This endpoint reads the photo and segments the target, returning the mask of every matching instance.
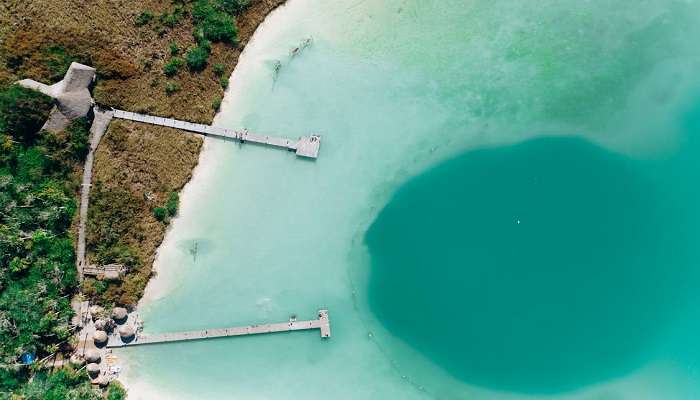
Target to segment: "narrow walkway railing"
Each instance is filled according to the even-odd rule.
[[[110,337],[107,347],[112,348],[126,347],[138,345],[153,344],[208,339],[215,338],[261,334],[305,330],[319,329],[322,338],[329,338],[331,334],[330,329],[330,323],[327,310],[320,310],[318,314],[318,319],[313,320],[301,321],[290,320],[289,322],[246,326],[172,333],[146,335],[138,334],[129,341],[116,336]]]
[[[320,147],[320,135],[312,135],[308,137],[301,137],[295,141],[290,139],[252,133],[245,130],[239,130],[239,131],[179,120],[148,115],[114,109],[114,118],[128,120],[155,125],[168,127],[211,136],[216,136],[243,142],[251,142],[263,145],[280,148],[295,152],[299,156],[309,158],[317,158]]]

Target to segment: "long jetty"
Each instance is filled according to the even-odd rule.
[[[208,125],[200,124],[179,120],[136,113],[115,109],[114,112],[114,118],[174,128],[205,135],[225,138],[242,142],[250,142],[259,144],[293,151],[299,156],[314,159],[318,157],[320,146],[320,135],[312,135],[308,137],[301,137],[296,141],[291,139],[252,133],[245,130],[232,130]]]
[[[228,337],[284,332],[319,329],[322,338],[328,338],[331,336],[330,325],[328,310],[319,310],[318,319],[302,321],[291,320],[288,322],[245,326],[172,333],[146,335],[136,334],[132,340],[124,340],[115,335],[110,337],[106,347],[111,348],[119,348],[140,345],[176,342]]]

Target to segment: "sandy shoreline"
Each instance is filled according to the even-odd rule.
[[[175,218],[171,222],[166,231],[165,236],[158,248],[153,265],[154,276],[150,279],[141,298],[133,312],[137,313],[149,304],[163,298],[173,290],[175,283],[158,274],[161,268],[161,249],[174,243],[178,238],[172,234],[176,227],[183,223],[181,215],[195,209],[199,199],[204,193],[199,188],[202,181],[211,176],[218,160],[212,154],[221,143],[218,139],[205,138],[198,163],[192,172],[191,178],[180,192],[180,210]],[[246,58],[250,46],[269,24],[269,17],[279,11],[288,3],[288,1],[270,11],[259,24],[240,56],[238,64],[235,66],[229,79],[230,83],[225,92],[221,107],[213,120],[212,125],[217,126],[223,124],[223,117],[231,105],[231,97],[241,94],[233,89],[236,85],[240,69],[241,60]],[[125,357],[120,357],[120,365],[122,369],[119,380],[127,390],[129,399],[168,399],[167,393],[150,385],[143,380],[128,379],[129,373],[135,366],[128,363]]]

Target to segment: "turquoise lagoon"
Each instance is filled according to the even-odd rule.
[[[321,341],[316,331],[126,349],[117,353],[129,362],[125,375],[133,398],[348,399],[700,399],[700,274],[697,251],[700,106],[699,2],[693,1],[546,1],[536,4],[512,1],[291,1],[271,15],[248,46],[232,79],[217,125],[292,137],[318,131],[324,139],[319,160],[311,162],[274,150],[207,139],[201,163],[183,195],[181,211],[158,254],[158,273],[139,310],[149,333],[287,320],[291,313],[307,319],[323,306],[330,310],[333,338]],[[288,50],[310,35],[315,43],[293,59]],[[276,59],[283,64],[278,76],[272,71]]]

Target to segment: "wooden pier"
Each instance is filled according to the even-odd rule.
[[[110,337],[106,348],[119,348],[140,345],[164,343],[207,339],[216,338],[284,332],[319,329],[322,338],[329,338],[331,334],[328,310],[319,310],[318,319],[302,321],[291,320],[287,322],[226,328],[212,329],[184,332],[147,335],[136,334],[132,341],[125,342],[116,335]]]
[[[299,156],[314,159],[318,157],[320,146],[320,135],[312,135],[308,137],[300,137],[297,141],[290,139],[256,134],[243,130],[233,130],[201,124],[167,118],[160,117],[136,113],[114,109],[114,118],[168,127],[211,136],[215,136],[235,140],[242,142],[250,142],[273,147],[285,149],[293,151]]]

